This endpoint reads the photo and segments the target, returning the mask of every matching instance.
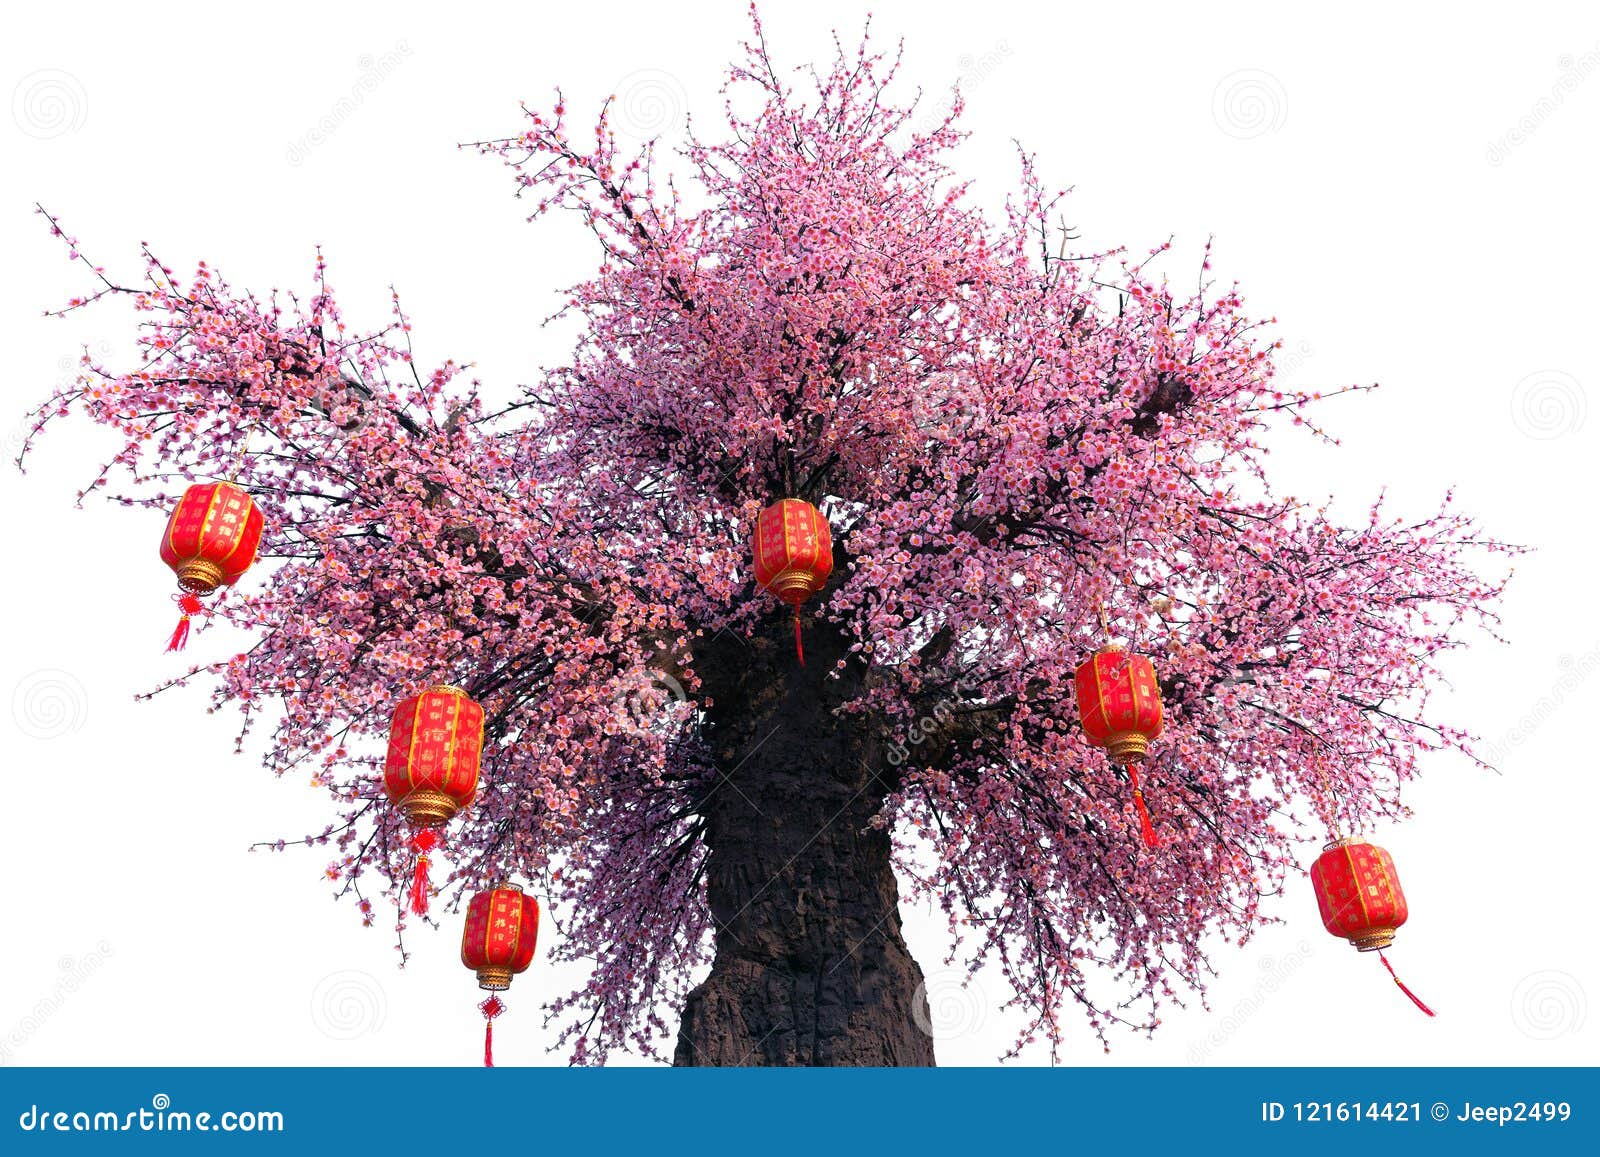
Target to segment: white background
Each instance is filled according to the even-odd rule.
[[[1425,515],[1449,485],[1494,534],[1529,545],[1504,608],[1507,646],[1483,638],[1450,662],[1454,686],[1437,711],[1481,732],[1503,775],[1437,756],[1409,797],[1416,819],[1376,835],[1396,856],[1414,912],[1392,958],[1440,1016],[1428,1022],[1393,991],[1377,962],[1324,934],[1303,878],[1269,908],[1282,922],[1244,946],[1218,945],[1211,1008],[1174,1012],[1153,1039],[1118,1037],[1108,1058],[1069,1011],[1069,1063],[1593,1063],[1596,1059],[1595,827],[1600,810],[1593,755],[1600,653],[1593,575],[1596,349],[1596,141],[1600,139],[1600,15],[1591,4],[1520,4],[1492,18],[1344,2],[1318,17],[1277,6],[986,3],[876,3],[878,36],[908,40],[904,77],[936,107],[963,77],[972,136],[956,162],[995,207],[1015,175],[1013,137],[1039,153],[1049,183],[1076,186],[1067,211],[1088,246],[1178,242],[1166,269],[1187,284],[1206,236],[1217,236],[1216,274],[1241,280],[1254,311],[1278,317],[1287,381],[1318,388],[1381,380],[1382,391],[1328,406],[1341,449],[1286,435],[1273,462],[1282,489],[1312,499],[1332,492],[1355,515],[1385,485],[1397,509]],[[62,216],[93,259],[134,277],[142,240],[182,272],[204,256],[240,285],[305,289],[319,242],[351,317],[381,322],[392,281],[415,319],[419,360],[469,359],[492,389],[508,389],[565,356],[570,338],[537,325],[596,255],[574,220],[525,225],[505,171],[454,144],[518,131],[518,100],[545,105],[558,82],[582,122],[614,91],[621,129],[674,136],[690,110],[704,132],[719,126],[721,70],[746,28],[742,2],[518,6],[164,5],[157,19],[128,6],[12,8],[0,55],[0,88],[13,102],[0,124],[0,311],[7,362],[0,425],[11,458],[26,409],[70,373],[79,342],[113,355],[130,350],[131,318],[114,305],[62,323],[38,315],[88,286],[29,210],[37,199]],[[413,965],[397,971],[391,933],[328,901],[323,853],[247,854],[249,843],[319,828],[330,804],[303,781],[276,781],[232,748],[235,719],[208,715],[200,688],[133,702],[184,663],[162,653],[172,578],[155,557],[160,515],[71,501],[109,443],[76,423],[48,438],[25,476],[4,470],[6,635],[0,669],[4,917],[0,917],[0,1059],[7,1063],[473,1063],[480,1038],[476,988],[457,960],[456,925],[412,936]],[[941,968],[939,923],[911,910],[907,935],[930,978],[941,1063],[990,1064],[1016,1030],[993,977],[965,991]],[[537,999],[583,981],[540,960],[513,988],[497,1041],[502,1063],[552,1064]],[[853,44],[861,7],[768,4],[767,27],[781,64],[824,57],[833,25]],[[212,634],[190,654],[232,653]]]

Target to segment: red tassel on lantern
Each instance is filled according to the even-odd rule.
[[[1398,977],[1382,951],[1392,945],[1397,929],[1408,920],[1409,911],[1391,855],[1385,850],[1362,840],[1336,839],[1329,843],[1312,867],[1311,878],[1323,922],[1329,933],[1348,939],[1360,952],[1376,951],[1397,987],[1427,1016],[1436,1015]]]
[[[823,587],[832,569],[831,535],[826,517],[810,503],[795,499],[783,499],[764,509],[759,515],[752,544],[756,584],[794,608],[796,649],[799,662],[804,666],[800,606]]]
[[[1075,690],[1084,733],[1093,745],[1105,748],[1111,761],[1126,767],[1144,844],[1153,849],[1160,845],[1139,781],[1137,764],[1147,756],[1150,743],[1162,735],[1163,715],[1159,684],[1152,664],[1144,657],[1127,653],[1120,646],[1106,645],[1077,668],[1075,674]]]
[[[1378,954],[1381,962],[1389,973],[1395,984],[1404,995],[1409,998],[1416,1007],[1429,1017],[1433,1017],[1437,1015],[1406,985],[1399,978],[1383,951],[1380,950]]]
[[[466,966],[475,970],[481,988],[497,994],[509,988],[513,977],[529,968],[535,953],[539,920],[539,905],[514,885],[502,884],[494,889],[474,895],[469,904],[463,932],[461,959]],[[478,1005],[486,1017],[484,1061],[486,1067],[492,1067],[492,1021],[506,1009],[496,994]]]
[[[1141,828],[1141,836],[1146,846],[1153,849],[1161,846],[1144,798],[1144,794],[1139,784],[1137,762],[1129,762],[1127,767],[1132,787],[1132,793]]]
[[[233,585],[251,567],[258,550],[265,520],[247,493],[227,481],[189,486],[171,513],[160,550],[161,559],[175,571],[182,594],[178,598],[181,617],[168,640],[167,652],[183,650],[190,635],[190,619],[202,610],[201,600],[221,587]]]
[[[429,898],[431,890],[429,871],[431,861],[429,853],[442,843],[442,837],[436,829],[424,828],[414,832],[411,843],[417,854],[412,883],[409,894],[409,907],[415,915],[426,915],[429,909]]]
[[[493,1020],[504,1012],[506,1006],[498,997],[493,995],[480,1003],[478,1007],[484,1013],[485,1021],[484,1067],[494,1067],[493,1058]]]
[[[185,593],[174,598],[180,610],[181,617],[170,638],[166,648],[166,652],[174,652],[183,650],[189,638],[191,617],[202,612],[203,606],[197,596],[191,593]]]

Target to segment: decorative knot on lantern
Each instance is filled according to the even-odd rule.
[[[498,996],[492,995],[477,1005],[485,1018],[484,1067],[493,1067],[493,1021],[505,1011],[505,1006]]]
[[[823,587],[832,570],[832,546],[829,525],[825,516],[812,504],[798,499],[782,499],[763,510],[758,517],[753,546],[755,582],[793,608],[797,657],[804,666],[800,614],[800,607]]]
[[[1335,838],[1326,847],[1311,868],[1311,880],[1325,928],[1332,934],[1349,940],[1360,952],[1376,952],[1398,988],[1425,1014],[1436,1015],[1397,976],[1382,950],[1392,946],[1398,928],[1408,920],[1409,911],[1391,855],[1385,850],[1363,840]]]
[[[421,915],[428,911],[430,853],[443,842],[438,830],[476,797],[483,741],[484,711],[460,688],[440,684],[400,702],[392,716],[384,776],[384,791],[413,830],[412,845],[418,857],[409,899],[412,912]]]
[[[171,512],[159,556],[176,574],[181,594],[177,598],[181,617],[169,640],[167,651],[181,651],[189,638],[191,618],[203,610],[201,599],[214,593],[220,587],[233,585],[250,568],[257,554],[265,520],[260,510],[244,491],[228,482],[190,485]]]
[[[431,864],[431,852],[442,844],[443,838],[436,828],[422,828],[414,832],[411,841],[412,848],[416,855],[413,877],[408,899],[412,913],[424,915],[428,912],[430,891],[429,871]]]
[[[526,970],[532,962],[536,949],[539,918],[539,904],[514,884],[502,884],[489,891],[477,893],[469,902],[460,955],[464,964],[475,971],[480,987],[495,994],[508,989],[514,976]],[[486,1019],[484,1062],[486,1067],[492,1067],[492,1023],[506,1008],[497,994],[478,1004]]]
[[[1163,714],[1159,683],[1152,663],[1145,657],[1131,654],[1115,644],[1107,644],[1075,670],[1075,690],[1083,730],[1091,744],[1106,749],[1109,760],[1127,770],[1144,843],[1152,849],[1160,845],[1139,781],[1138,763],[1147,757],[1150,744],[1162,734]]]

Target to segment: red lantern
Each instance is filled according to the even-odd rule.
[[[161,559],[176,572],[181,593],[177,598],[182,616],[169,641],[167,651],[182,650],[188,638],[191,617],[202,610],[200,599],[213,593],[219,587],[233,585],[254,562],[263,530],[263,515],[246,493],[229,482],[190,485],[171,513],[160,550]]]
[[[461,958],[466,966],[475,970],[480,987],[494,994],[509,988],[513,977],[529,968],[535,953],[539,920],[539,905],[514,885],[503,884],[490,891],[477,893],[469,903],[462,941]],[[506,1008],[497,995],[492,995],[478,1005],[486,1017],[484,1064],[492,1068],[492,1023]]]
[[[414,830],[413,844],[418,856],[410,897],[412,911],[421,915],[427,912],[429,853],[442,841],[437,830],[475,798],[483,743],[484,711],[459,688],[441,684],[403,701],[393,712],[384,777],[384,790]]]
[[[1103,647],[1075,670],[1075,688],[1082,725],[1087,738],[1096,746],[1105,748],[1111,761],[1127,768],[1145,845],[1152,848],[1160,845],[1139,784],[1137,764],[1147,756],[1149,744],[1162,734],[1163,714],[1159,683],[1152,662],[1113,644]]]
[[[1407,921],[1409,913],[1392,857],[1386,850],[1361,840],[1335,839],[1327,845],[1311,869],[1311,879],[1325,928],[1332,934],[1348,939],[1360,952],[1375,951],[1401,991],[1429,1016],[1435,1014],[1398,979],[1382,951],[1392,944],[1397,929]]]
[[[804,663],[801,642],[800,606],[823,587],[832,570],[832,544],[828,521],[816,507],[802,500],[783,499],[764,509],[758,517],[753,545],[755,580],[757,584],[794,608],[796,648],[800,663]]]

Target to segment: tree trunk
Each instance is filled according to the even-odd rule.
[[[708,899],[716,928],[713,971],[685,1002],[675,1058],[676,1065],[933,1065],[934,1055],[922,974],[904,944],[887,832],[867,826],[895,781],[883,744],[860,717],[836,716],[832,709],[861,690],[861,667],[853,661],[841,678],[825,679],[843,653],[844,640],[826,624],[807,616],[807,667],[798,665],[789,617],[776,609],[766,631],[748,641],[725,633],[695,650],[718,775],[699,802],[706,823]]]

